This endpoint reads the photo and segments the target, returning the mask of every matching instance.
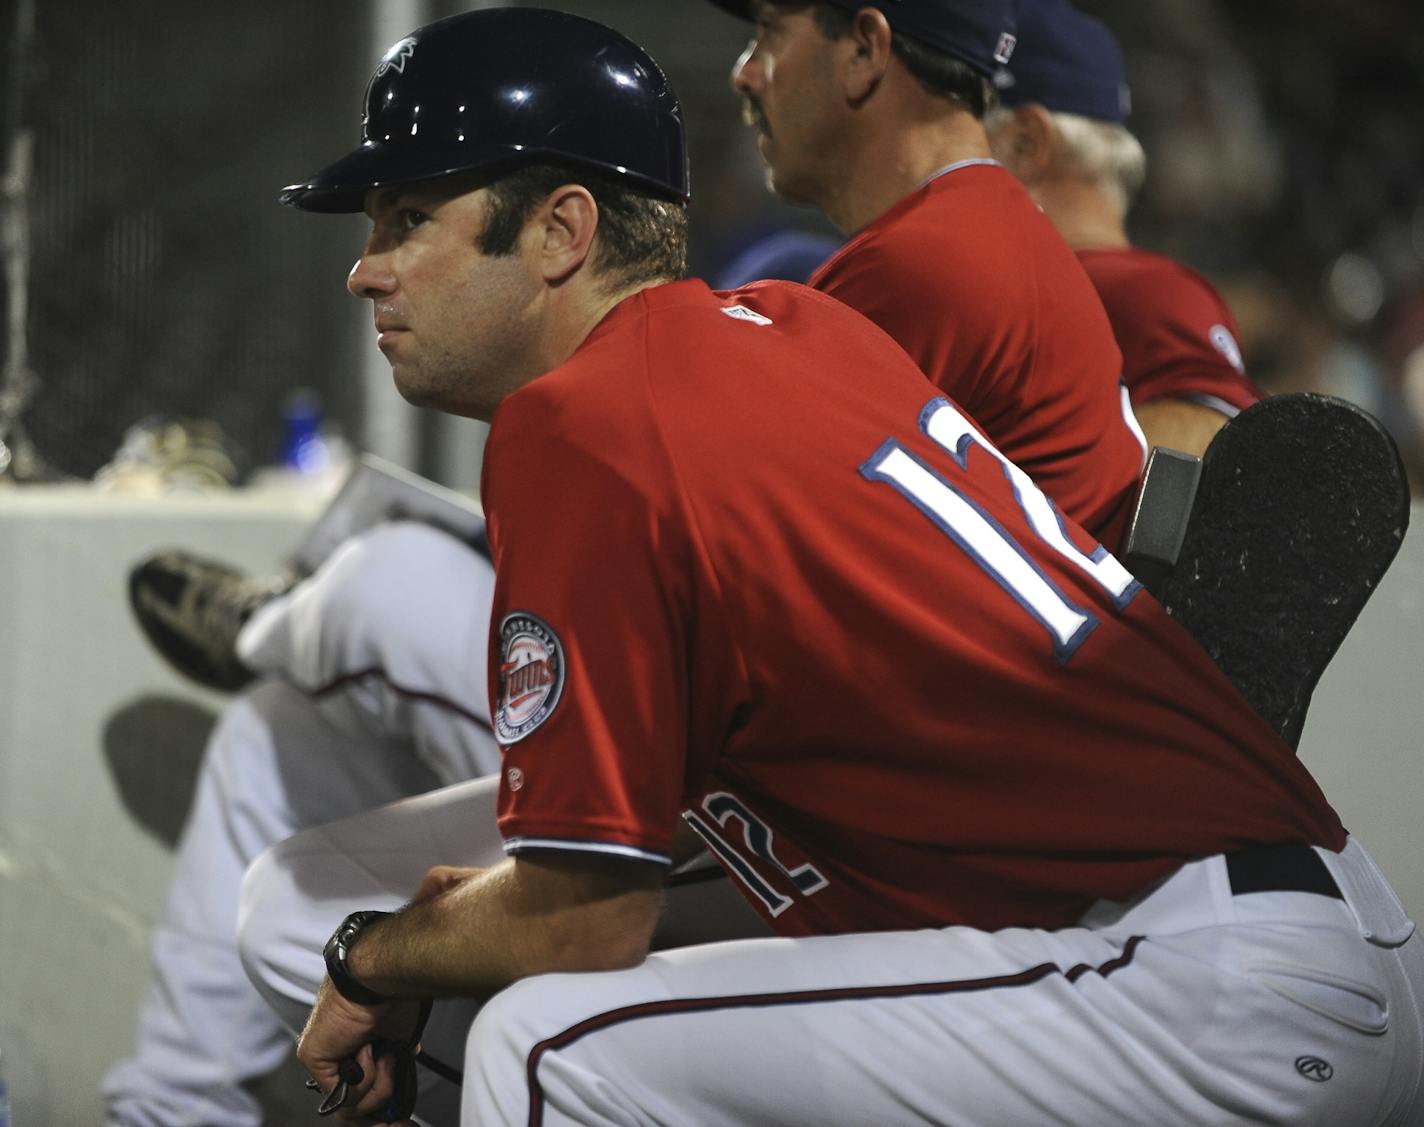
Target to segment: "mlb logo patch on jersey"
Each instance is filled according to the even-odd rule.
[[[773,320],[744,306],[736,305],[734,306],[722,307],[720,311],[731,318],[756,324],[762,326],[771,325]]]
[[[507,745],[521,740],[548,719],[559,702],[565,678],[565,663],[562,645],[552,628],[535,615],[520,611],[506,615],[500,625],[500,661],[497,705],[494,716],[496,737],[501,744]]]

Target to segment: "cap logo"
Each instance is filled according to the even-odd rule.
[[[496,737],[501,744],[508,745],[523,739],[548,719],[560,701],[565,675],[563,647],[554,631],[538,617],[526,612],[514,612],[505,616],[500,625],[500,653],[498,701],[494,716]]]
[[[393,69],[403,74],[407,61],[413,56],[417,41],[411,37],[407,37],[394,45],[386,54],[376,68],[374,77],[379,78],[389,70]]]
[[[1017,41],[1015,35],[1008,33],[1002,33],[999,38],[993,57],[996,62],[1005,65],[1009,63]]]

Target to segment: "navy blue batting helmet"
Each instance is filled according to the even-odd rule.
[[[676,95],[655,60],[631,40],[597,22],[555,11],[527,8],[474,10],[423,26],[388,49],[367,85],[361,147],[279,194],[282,204],[314,212],[362,211],[366,193],[373,188],[426,180],[457,172],[483,170],[496,173],[545,159],[593,168],[660,194],[686,201],[689,189],[684,125]]]

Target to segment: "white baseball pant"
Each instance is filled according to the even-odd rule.
[[[447,1003],[424,1039],[433,1056],[463,1066],[460,1124],[582,1125],[972,1124],[983,1127],[1299,1124],[1403,1127],[1424,1122],[1420,997],[1424,999],[1424,944],[1364,849],[1354,840],[1339,856],[1319,851],[1344,898],[1297,890],[1233,894],[1223,857],[1197,860],[1130,905],[1098,904],[1077,927],[1053,931],[1020,928],[988,933],[965,927],[804,939],[751,939],[655,953],[635,969],[601,974],[543,975],[514,984],[473,1015],[468,1003]],[[314,997],[328,921],[358,908],[396,908],[430,863],[487,864],[498,855],[482,832],[494,803],[493,779],[444,790],[302,833],[263,855],[245,879],[239,941],[245,964],[264,995],[296,1022]],[[449,1105],[421,1103],[424,1121],[453,1125]]]
[[[430,526],[400,521],[375,527],[350,540],[311,578],[262,608],[243,630],[238,647],[246,663],[266,676],[230,703],[211,737],[153,948],[153,980],[141,1003],[135,1055],[112,1069],[104,1081],[108,1123],[128,1127],[257,1127],[261,1110],[241,1085],[272,1070],[292,1048],[291,1038],[253,989],[237,958],[235,939],[239,890],[243,870],[263,850],[300,829],[497,769],[499,752],[488,727],[485,670],[494,572],[485,557]]]

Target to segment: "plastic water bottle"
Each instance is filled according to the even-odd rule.
[[[285,434],[280,459],[283,466],[289,470],[300,474],[319,475],[330,467],[331,455],[322,428],[323,419],[320,399],[309,389],[298,389],[291,394],[284,405]]]
[[[261,467],[250,476],[249,484],[327,497],[335,494],[351,471],[355,457],[350,445],[335,428],[326,424],[319,396],[309,389],[298,388],[289,395],[282,405],[283,431],[281,445],[274,464]]]

